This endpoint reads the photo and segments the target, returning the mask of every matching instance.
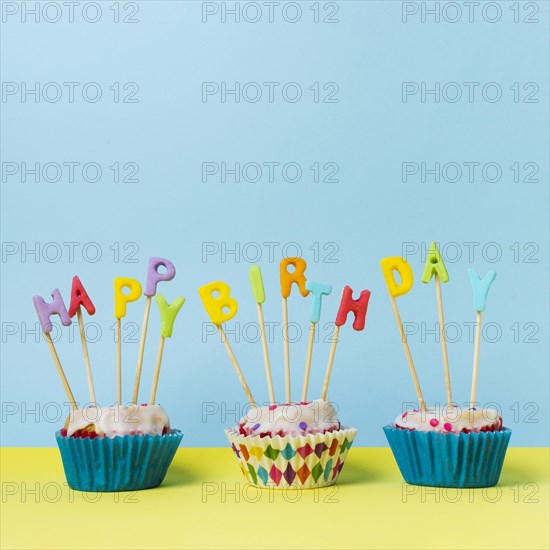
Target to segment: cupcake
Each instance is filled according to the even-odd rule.
[[[384,431],[402,475],[406,482],[417,485],[448,487],[491,487],[498,482],[510,437],[512,432],[503,426],[502,418],[495,409],[464,409],[454,406],[449,408],[445,407],[431,407],[423,411],[415,410],[403,413],[397,417],[393,424],[384,427]]]
[[[330,285],[306,281],[305,275],[306,263],[302,258],[284,258],[281,263],[281,290],[286,318],[286,301],[290,294],[292,284],[296,284],[304,297],[311,293],[313,298],[310,319],[310,332],[301,401],[293,403],[290,398],[290,367],[287,328],[289,319],[284,319],[283,332],[285,347],[285,372],[286,404],[277,404],[274,393],[262,307],[265,297],[262,277],[258,265],[250,268],[251,286],[258,310],[269,399],[269,405],[259,406],[254,399],[223,329],[223,324],[235,316],[239,305],[230,295],[230,288],[226,283],[218,281],[201,287],[199,293],[210,319],[218,328],[235,370],[251,406],[238,425],[224,430],[243,474],[248,482],[257,487],[306,489],[327,486],[336,482],[358,430],[341,425],[333,405],[327,399],[328,386],[340,327],[345,324],[349,312],[354,313],[354,330],[363,330],[370,292],[364,290],[357,300],[353,300],[351,288],[345,287],[338,312],[321,399],[307,401],[307,395],[316,325],[320,318],[322,296],[329,296],[332,289]],[[290,273],[287,266],[294,266],[294,271]]]
[[[137,300],[142,295],[140,283],[134,279],[115,278],[115,313],[118,336],[117,341],[117,402],[111,407],[97,407],[90,362],[82,316],[82,307],[92,316],[95,312],[95,307],[78,277],[73,278],[70,308],[66,310],[61,294],[57,288],[52,294],[53,302],[46,303],[39,295],[32,298],[48,345],[68,398],[73,409],[63,428],[55,433],[68,483],[71,488],[84,491],[133,491],[155,487],[161,484],[183,436],[179,430],[171,429],[169,418],[161,405],[155,403],[165,339],[171,337],[175,318],[184,301],[181,296],[169,305],[161,294],[156,294],[156,286],[158,282],[172,279],[176,273],[172,263],[161,258],[150,258],[146,292],[147,302],[134,389],[133,402],[126,405],[122,404],[121,323],[126,314],[126,303]],[[71,325],[71,317],[78,316],[89,390],[91,406],[83,408],[78,407],[50,336],[52,326],[50,318],[55,314],[60,316],[63,325]],[[149,403],[139,406],[137,401],[145,340],[149,314],[149,301],[155,294],[161,317],[161,338]],[[157,271],[162,265],[165,269],[164,274]],[[126,295],[122,290],[126,288],[130,289]]]
[[[393,423],[384,427],[384,431],[402,475],[406,482],[417,485],[464,488],[487,487],[497,485],[512,431],[504,427],[502,417],[496,410],[477,407],[476,397],[482,312],[485,308],[487,294],[496,275],[492,270],[481,280],[473,270],[469,270],[474,296],[474,309],[478,315],[474,351],[472,383],[469,406],[463,409],[453,404],[440,284],[449,280],[445,265],[436,245],[432,242],[421,281],[427,283],[435,276],[447,402],[446,406],[426,407],[411,353],[404,333],[395,298],[409,292],[413,284],[412,268],[405,259],[398,257],[385,258],[381,264],[419,403],[419,410],[406,411],[399,415]],[[400,282],[395,282],[394,271],[399,274]]]
[[[291,487],[306,488],[329,486],[336,482],[344,464],[346,457],[358,430],[341,426],[336,416],[336,412],[332,404],[321,399],[293,404],[252,407],[236,426],[225,431],[227,437],[245,478],[254,486],[285,488]]]
[[[109,407],[89,407],[72,411],[62,429],[55,434],[60,451],[67,481],[71,488],[83,491],[131,491],[155,487],[161,484],[171,463],[183,436],[179,430],[171,429],[168,416],[161,405],[142,405],[128,404]]]

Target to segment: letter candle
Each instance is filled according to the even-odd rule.
[[[402,257],[395,256],[385,258],[381,260],[381,265],[382,271],[389,293],[392,307],[400,335],[414,385],[419,404],[421,410],[425,411],[426,407],[418,378],[412,357],[404,330],[395,298],[409,292],[413,285],[413,273],[410,264]],[[394,276],[394,270],[398,273],[401,280],[400,284],[397,283]]]
[[[288,313],[287,298],[291,295],[292,284],[296,284],[302,296],[305,297],[310,293],[306,288],[306,281],[305,272],[307,265],[305,261],[301,258],[294,257],[292,258],[284,258],[280,263],[280,282],[282,298],[283,337],[284,345],[285,384],[285,396],[287,404],[291,402],[290,358],[289,353],[288,322]],[[295,270],[291,273],[287,270],[291,264]]]
[[[121,356],[121,319],[126,316],[126,307],[128,302],[133,302],[139,299],[142,293],[142,288],[140,283],[136,279],[119,277],[114,279],[114,295],[116,326],[116,385],[117,403],[122,405],[122,379]],[[129,292],[127,295],[123,293],[123,288],[128,288]]]
[[[224,282],[220,281],[216,281],[203,286],[198,289],[199,294],[206,311],[212,322],[218,329],[223,343],[243,389],[251,405],[255,405],[253,397],[228,340],[223,329],[222,324],[235,316],[238,310],[238,304],[236,300],[230,296],[230,287]],[[217,297],[212,296],[214,292],[218,293]]]
[[[90,316],[95,314],[96,309],[83,286],[78,276],[74,276],[72,283],[70,307],[68,313],[72,319],[76,313],[77,317],[85,364],[91,404],[97,405],[91,368],[85,333],[85,329],[82,314],[81,307],[82,305]]]
[[[73,410],[77,409],[76,402],[63,369],[50,334],[53,327],[50,318],[52,315],[56,314],[60,317],[61,321],[64,326],[71,326],[71,321],[60,293],[58,289],[54,289],[51,295],[53,300],[47,304],[42,297],[38,295],[33,296],[33,302],[47,343],[53,360],[69,401]]]
[[[492,284],[496,277],[496,272],[491,270],[486,275],[483,279],[480,279],[476,272],[472,269],[468,269],[468,273],[473,291],[473,306],[476,313],[476,329],[474,345],[474,351],[472,379],[470,403],[470,408],[475,408],[476,400],[477,383],[479,359],[479,354],[482,323],[482,313],[485,309],[488,292]]]
[[[322,295],[329,296],[332,290],[332,285],[309,281],[306,281],[306,288],[313,296],[310,318],[310,328],[306,361],[302,394],[302,402],[306,402],[312,357],[313,346],[315,337],[316,326],[320,319],[322,300]]]
[[[258,318],[260,327],[264,360],[268,389],[271,403],[275,405],[275,398],[267,343],[267,338],[263,313],[263,309],[262,305],[265,301],[265,293],[261,271],[258,265],[252,265],[249,272],[252,291],[257,305]]]
[[[135,378],[132,402],[137,403],[138,399],[139,387],[145,347],[147,330],[150,310],[151,299],[156,293],[157,284],[162,281],[170,281],[175,277],[176,271],[173,263],[166,259],[152,256],[149,260],[146,287],[144,294],[146,295],[145,309],[139,346],[138,359]],[[165,267],[166,273],[159,273],[159,267]]]
[[[356,300],[353,299],[353,290],[347,285],[343,290],[342,297],[336,319],[325,377],[322,392],[322,399],[326,400],[331,373],[333,365],[336,348],[338,342],[340,327],[346,323],[348,313],[352,312],[354,315],[353,329],[357,331],[362,331],[365,327],[365,321],[369,300],[372,293],[368,290],[364,290],[360,293],[360,297]]]
[[[443,259],[440,254],[435,242],[432,241],[427,257],[423,274],[421,279],[423,283],[429,283],[433,276],[435,279],[435,286],[438,310],[440,338],[441,344],[447,401],[449,407],[452,403],[452,396],[450,376],[445,327],[441,288],[441,281],[447,284],[449,277]]]
[[[180,296],[175,299],[172,304],[168,304],[163,295],[157,293],[156,300],[161,317],[161,323],[160,338],[154,375],[153,380],[151,393],[149,401],[149,405],[154,405],[160,372],[164,348],[165,338],[170,338],[172,335],[173,327],[177,314],[185,302],[185,298]]]

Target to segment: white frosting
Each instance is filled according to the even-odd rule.
[[[323,433],[328,430],[340,429],[340,423],[337,418],[336,411],[330,402],[319,399],[311,402],[286,405],[256,407],[252,407],[239,423],[240,429],[248,435],[259,435],[263,434],[276,435],[299,435]]]
[[[483,428],[488,429],[502,429],[502,420],[498,412],[493,409],[479,409],[475,410],[465,409],[456,406],[448,408],[447,406],[442,407],[437,406],[428,408],[425,412],[416,410],[406,412],[396,418],[395,425],[399,427],[411,430],[428,431],[458,434],[464,429],[474,432],[480,432]]]
[[[127,435],[162,435],[165,428],[170,428],[168,417],[161,405],[152,405],[142,406],[135,404],[115,405],[109,407],[91,407],[74,410],[70,414],[66,424],[67,436],[71,436],[78,430],[94,431],[100,436],[105,436],[110,438]]]

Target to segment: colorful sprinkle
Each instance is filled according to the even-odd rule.
[[[306,430],[308,426],[307,423],[303,422],[300,422],[299,427],[302,430]]]
[[[445,430],[449,432],[452,431],[452,425],[449,423],[445,423],[443,427],[444,427]]]
[[[433,418],[430,420],[430,424],[432,427],[436,427],[439,423],[439,420]],[[449,426],[449,424],[446,424],[445,427],[445,429],[447,429],[446,426]]]
[[[254,425],[252,429],[253,431],[258,429],[260,426],[260,424],[258,423]]]
[[[269,410],[275,410],[277,407],[277,405],[270,405],[269,408]]]
[[[408,415],[408,411],[406,411],[402,414],[402,418],[404,418]]]

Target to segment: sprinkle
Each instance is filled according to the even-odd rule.
[[[405,411],[402,415],[402,418],[405,418],[407,416],[408,412],[409,411]]]
[[[430,420],[430,424],[432,427],[436,427],[439,423],[439,421],[437,419],[433,418]],[[445,429],[447,429],[447,426],[451,426],[449,424],[445,424]]]
[[[300,422],[299,427],[302,430],[306,430],[308,426],[307,423],[303,422]]]
[[[270,405],[269,408],[269,410],[275,410],[277,407],[277,405]]]
[[[258,429],[260,426],[260,424],[258,423],[254,425],[252,429],[253,431]]]
[[[449,432],[452,431],[452,425],[449,423],[445,423],[443,427],[444,427],[445,430]]]
[[[302,401],[301,403],[300,401],[300,405],[307,405],[310,403],[306,401]]]

